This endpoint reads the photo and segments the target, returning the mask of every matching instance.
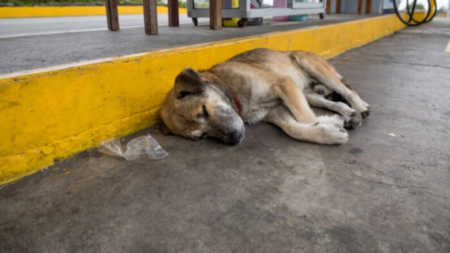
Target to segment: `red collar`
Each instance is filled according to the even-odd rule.
[[[211,72],[212,74],[218,78],[221,82],[225,84],[225,85],[229,91],[234,101],[238,111],[238,115],[241,116],[241,106],[235,94],[229,85],[217,74]]]

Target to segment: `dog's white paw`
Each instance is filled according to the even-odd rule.
[[[340,115],[334,114],[336,115],[327,115],[319,116],[317,117],[320,123],[335,125],[340,125],[338,126],[343,127],[344,125],[344,120]]]
[[[370,114],[371,109],[370,105],[362,100],[354,106],[354,109],[360,113],[363,119],[369,116]]]
[[[320,129],[318,139],[317,137],[317,142],[323,144],[343,144],[347,142],[348,140],[348,134],[346,130],[341,126],[336,124],[328,124],[320,123],[316,125],[313,127],[317,127]]]
[[[362,116],[360,113],[353,109],[351,109],[347,111],[343,115],[345,123],[345,128],[348,129],[354,129],[362,125]]]

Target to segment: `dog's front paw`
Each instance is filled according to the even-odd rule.
[[[348,140],[348,134],[346,130],[341,126],[336,124],[330,124],[320,123],[315,126],[316,128],[317,126],[321,130],[319,134],[317,142],[323,144],[343,144],[347,142]]]
[[[344,115],[345,127],[347,129],[354,129],[362,125],[362,115],[356,111],[352,109],[351,109]]]
[[[363,101],[361,101],[354,109],[358,111],[361,115],[363,119],[367,118],[370,114],[371,108],[369,104]]]
[[[344,120],[340,115],[334,114],[336,115],[327,115],[319,116],[317,117],[320,123],[329,124],[334,125],[332,124],[342,127],[344,126]]]
[[[367,106],[366,110],[362,111],[361,114],[363,119],[367,118],[370,114],[371,110],[370,106]]]

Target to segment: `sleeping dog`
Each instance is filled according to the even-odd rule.
[[[354,128],[360,126],[363,118],[369,116],[370,106],[354,91],[348,88],[342,81],[342,76],[324,58],[311,53],[300,51],[277,51],[266,49],[255,49],[236,56],[207,70],[197,72],[191,68],[186,68],[176,77],[174,87],[169,93],[161,109],[161,129],[164,134],[172,133],[196,140],[210,137],[219,139],[230,145],[235,145],[241,142],[245,134],[244,123],[254,124],[263,121],[276,125],[294,139],[323,144],[344,144],[348,139],[348,132],[343,128]],[[328,109],[342,115],[316,116],[310,106]],[[326,99],[331,93],[341,96],[347,103],[333,101]]]

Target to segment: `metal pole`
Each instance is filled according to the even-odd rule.
[[[118,11],[118,1],[116,0],[106,0],[105,2],[107,17],[107,21],[108,29],[111,31],[118,31],[120,28],[119,24]]]
[[[221,30],[222,26],[222,0],[209,0],[210,6],[210,29],[213,30]]]
[[[148,35],[157,35],[158,33],[157,11],[157,5],[156,0],[143,0],[144,18],[145,29],[145,33]]]

